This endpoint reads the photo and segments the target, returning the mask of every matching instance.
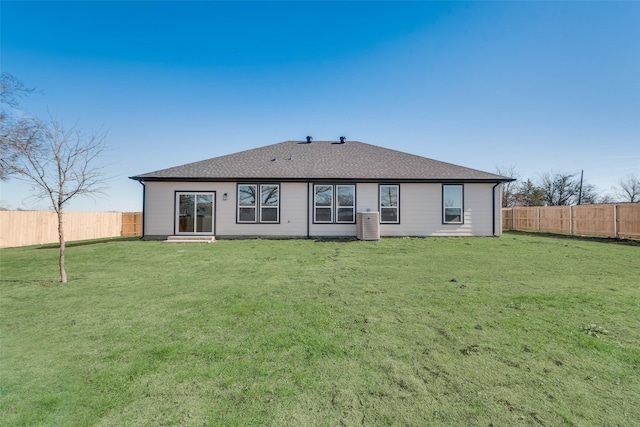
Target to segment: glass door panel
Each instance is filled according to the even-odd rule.
[[[179,225],[178,230],[180,233],[184,233],[193,232],[194,226],[194,202],[195,198],[194,195],[188,194],[179,194]]]
[[[212,195],[208,194],[198,194],[196,200],[196,205],[197,217],[196,228],[195,232],[204,232],[208,233],[212,232],[213,218],[213,199]]]

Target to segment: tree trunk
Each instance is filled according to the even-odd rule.
[[[58,210],[57,214],[58,218],[59,250],[59,259],[60,279],[61,283],[67,283],[67,276],[65,268],[65,242],[63,224],[63,214],[62,210]]]

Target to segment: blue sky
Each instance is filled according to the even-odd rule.
[[[547,171],[585,172],[585,180],[606,193],[622,176],[640,171],[640,2],[46,2],[1,2],[0,67],[40,91],[23,100],[22,107],[41,118],[53,114],[69,125],[77,122],[86,132],[107,131],[108,151],[99,159],[111,181],[104,197],[71,201],[68,211],[138,211],[142,209],[142,186],[126,177],[292,139],[336,140],[340,136],[486,171],[513,165],[523,178],[535,179]],[[14,180],[1,183],[0,205],[11,208],[48,208],[45,202],[28,200],[29,187]]]

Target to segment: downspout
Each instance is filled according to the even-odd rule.
[[[307,199],[306,210],[307,212],[306,217],[306,222],[307,234],[306,238],[309,239],[310,237],[310,183],[311,182],[307,181]]]
[[[497,182],[492,188],[492,214],[493,218],[492,225],[492,233],[495,238],[496,235],[496,206],[495,193],[495,189],[499,184],[500,186],[501,182]]]
[[[145,230],[146,224],[145,218],[146,192],[146,187],[143,181],[139,180],[138,182],[143,186],[143,201],[142,212],[143,218],[142,233],[141,240],[143,239],[146,234]]]

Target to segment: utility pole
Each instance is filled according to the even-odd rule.
[[[583,182],[583,170],[581,170],[581,175],[579,188],[579,192],[578,205],[581,205],[582,190]]]

